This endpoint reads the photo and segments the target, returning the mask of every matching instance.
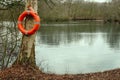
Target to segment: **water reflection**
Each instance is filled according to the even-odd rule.
[[[117,27],[113,26],[113,28],[112,26],[108,33],[106,38],[107,40],[107,42],[111,48],[118,49],[119,49],[120,45],[119,42],[120,44],[120,27],[118,25]]]
[[[79,73],[84,73],[100,71],[112,69],[117,68],[120,66],[120,62],[119,57],[120,59],[120,55],[119,38],[120,40],[119,33],[119,25],[104,25],[99,23],[95,23],[91,22],[92,23],[84,22],[86,23],[71,22],[70,24],[64,23],[58,23],[44,24],[41,28],[41,29],[37,34],[36,49],[37,57],[36,55],[37,64],[39,64],[42,60],[44,64],[43,64],[45,68],[44,71],[46,72],[48,71],[59,74],[70,73],[74,74]],[[116,53],[118,54],[113,54]]]

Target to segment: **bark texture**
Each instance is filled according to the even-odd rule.
[[[22,38],[22,42],[19,55],[18,56],[14,64],[27,65],[37,66],[36,65],[35,58],[35,39],[36,33],[30,36],[23,35]],[[33,26],[34,25],[34,21],[32,17],[31,16],[27,16],[25,20],[24,25],[26,30],[30,30]],[[37,11],[37,0],[25,0],[26,4],[26,5],[25,9],[26,11],[28,6],[32,6],[32,7],[36,13]]]

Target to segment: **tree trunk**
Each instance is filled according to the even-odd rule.
[[[30,36],[23,35],[22,38],[22,42],[19,55],[18,56],[14,64],[27,65],[29,65],[36,66],[35,57],[35,38],[36,34],[34,34]],[[25,29],[28,30],[32,28],[33,26],[30,25],[34,25],[34,21],[32,17],[31,16],[27,16],[24,23]],[[26,5],[25,10],[27,10],[27,7],[30,6],[34,9],[35,12],[37,12],[37,0],[24,0],[26,1]]]

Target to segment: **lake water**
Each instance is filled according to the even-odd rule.
[[[38,31],[36,39],[36,59],[37,65],[41,67],[44,72],[60,74],[74,74],[85,73],[96,72],[114,69],[116,68],[120,68],[120,25],[110,24],[104,24],[101,22],[83,22],[79,21],[77,22],[68,22],[50,23],[42,24],[41,29]]]

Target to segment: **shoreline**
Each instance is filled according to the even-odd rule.
[[[63,75],[53,74],[49,74],[41,72],[38,68],[34,68],[30,66],[25,66],[15,65],[17,66],[13,66],[4,70],[0,71],[0,78],[1,78],[0,80],[120,80],[120,69],[118,69],[120,68],[111,70],[100,72],[91,73],[81,74],[67,74]]]

